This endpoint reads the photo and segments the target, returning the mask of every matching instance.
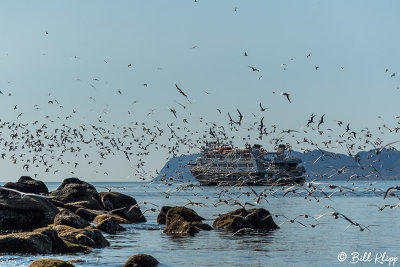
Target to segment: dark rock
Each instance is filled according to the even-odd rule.
[[[27,196],[22,199],[20,194],[5,190],[0,190],[0,230],[31,230],[40,227],[46,226],[49,224],[53,223],[55,217],[59,210],[49,200],[44,198]]]
[[[70,210],[70,211],[75,213],[79,208],[87,208],[87,209],[103,211],[103,207],[102,206],[99,202],[94,199],[87,201],[81,201],[66,203],[64,204],[64,208]]]
[[[120,216],[112,214],[104,214],[96,216],[93,222],[100,223],[105,220],[112,217],[116,219],[117,223],[124,224],[131,224],[131,222],[126,219],[125,219]]]
[[[34,261],[27,267],[74,267],[74,265],[73,264],[69,262],[56,259],[39,259]]]
[[[114,212],[117,214],[121,215],[121,217],[125,218],[131,222],[134,223],[138,223],[145,222],[147,221],[145,217],[138,206],[133,206],[128,209],[124,209],[120,211]]]
[[[204,230],[208,231],[213,230],[213,227],[205,223],[199,222],[194,222],[193,225],[194,225],[196,229],[200,230]]]
[[[25,232],[21,233],[16,233],[5,235],[0,235],[0,253],[17,254],[17,253],[30,254],[48,254],[52,252],[52,242],[50,238],[46,235],[34,232]]]
[[[46,236],[51,240],[52,248],[52,253],[61,253],[70,252],[68,251],[68,247],[65,243],[58,235],[57,231],[56,231],[51,227],[42,227],[44,228],[35,229],[33,232],[45,235]]]
[[[71,253],[82,252],[86,252],[90,251],[92,247],[86,246],[79,244],[73,244],[66,240],[64,240],[58,236],[58,232],[52,227],[45,227],[37,229],[36,229],[32,232],[45,235],[51,239],[52,243],[52,253]]]
[[[132,197],[118,192],[100,192],[101,203],[103,204],[104,209],[109,211],[121,208],[124,209],[116,211],[114,213],[128,220],[133,223],[145,222],[147,221],[137,204],[136,200]]]
[[[82,233],[75,235],[75,239],[78,244],[93,248],[97,246],[96,245],[95,241],[86,235]]]
[[[80,208],[75,211],[75,214],[79,215],[79,216],[88,221],[93,221],[97,216],[106,214],[105,211],[95,210],[88,209],[84,208]]]
[[[160,212],[157,217],[157,223],[160,224],[166,224],[166,215],[169,210],[170,209],[173,207],[169,206],[163,206],[160,211]]]
[[[181,216],[177,214],[176,214],[172,217],[171,217],[167,224],[167,225],[163,232],[170,235],[187,235],[194,236],[194,234],[198,232],[198,230],[193,223],[187,221]]]
[[[155,258],[150,255],[144,254],[138,254],[131,256],[127,261],[122,267],[153,267],[158,265],[159,263]]]
[[[48,189],[46,185],[42,181],[36,180],[28,176],[21,176],[17,182],[16,183],[10,182],[7,183],[3,186],[5,187],[18,190],[19,191],[27,193],[44,194],[48,194]]]
[[[184,207],[172,207],[168,209],[165,218],[166,224],[166,228],[164,229],[164,233],[174,235],[189,235],[193,236],[196,233],[201,230],[212,230],[213,228],[209,225],[202,222],[203,218],[197,214],[194,210]]]
[[[125,231],[127,230],[125,228],[118,224],[117,220],[113,217],[108,217],[110,218],[106,218],[98,223],[96,226],[97,229],[103,232],[105,232],[109,234],[115,234],[116,232]]]
[[[109,211],[112,210],[124,207],[128,208],[132,206],[137,205],[137,201],[132,197],[118,192],[101,192],[99,193],[101,201],[103,205],[104,209]]]
[[[273,220],[272,216],[269,211],[266,210],[261,208],[256,208],[258,209],[252,209],[248,210],[249,214],[247,215],[247,219],[249,220],[251,227],[257,230],[262,231],[267,231],[279,228]]]
[[[68,210],[64,209],[62,209],[55,217],[54,221],[54,225],[65,225],[80,229],[82,229],[90,225],[90,223],[84,219]]]
[[[200,216],[193,210],[186,207],[182,207],[176,206],[178,207],[174,207],[170,208],[166,214],[166,223],[168,226],[168,221],[176,214],[180,215],[185,221],[192,222],[203,222],[201,221],[205,219]]]
[[[0,236],[0,253],[5,253],[14,254],[18,253],[29,254],[38,254],[61,253],[67,253],[86,252],[91,250],[91,247],[79,244],[76,242],[74,243],[60,237],[55,229],[51,227],[45,227],[34,230],[33,232],[26,232],[14,233]],[[92,239],[93,247],[97,246]]]
[[[52,204],[53,204],[57,207],[61,208],[65,208],[65,207],[64,203],[60,201],[53,198],[51,200]]]
[[[100,198],[98,193],[94,186],[87,183],[76,178],[69,178],[64,180],[62,184],[54,191],[50,193],[54,198],[55,203],[63,203],[65,208],[69,209],[70,211],[75,212],[79,208],[86,208],[98,210],[103,210],[102,206],[100,203]]]
[[[214,221],[213,226],[224,229],[230,231],[237,231],[243,229],[252,229],[259,232],[267,232],[271,230],[277,229],[278,227],[273,220],[271,214],[266,210],[261,208],[246,210],[240,207],[240,209],[230,212],[220,216]]]
[[[93,248],[103,248],[110,245],[108,241],[104,237],[99,230],[89,226],[83,229],[78,229],[63,225],[59,225],[54,227],[57,232],[59,237],[68,242],[74,244],[79,244],[87,246]]]

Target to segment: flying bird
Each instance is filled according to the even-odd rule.
[[[229,124],[232,125],[234,123],[235,123],[232,118],[229,112],[228,111],[229,120],[230,120]]]
[[[391,190],[400,190],[400,186],[396,186],[392,187],[389,187],[385,193],[384,198],[385,199]]]
[[[262,119],[261,119],[259,128],[260,132],[260,136],[262,136],[263,132],[264,124],[263,122],[264,118],[263,116]]]
[[[307,123],[307,127],[309,127],[310,124],[315,122],[313,121],[316,115],[312,114],[310,119],[309,119]]]
[[[239,115],[239,120],[238,123],[240,127],[243,117],[243,116],[239,110],[238,108],[237,111]]]
[[[176,111],[175,109],[171,108],[169,108],[171,112],[172,112],[175,117],[176,118],[177,118]]]
[[[367,140],[366,143],[370,143],[373,147],[374,145],[375,150],[375,154],[378,155],[384,150],[384,148],[395,143],[396,143],[400,142],[400,140],[392,142],[389,143],[385,145],[380,147],[381,148],[377,148],[374,144],[374,143]]]
[[[318,122],[318,127],[316,128],[320,128],[319,127],[323,122],[324,124],[324,118],[325,114],[323,114],[320,119],[319,124]]]
[[[290,104],[291,102],[290,97],[289,99],[290,94],[283,92],[281,92],[280,95],[282,95],[286,96],[286,97],[289,102]]]
[[[190,104],[191,104],[190,100],[189,100],[187,95],[179,88],[177,84],[175,84],[176,87],[180,94],[182,94],[187,100]]]
[[[23,192],[13,189],[1,186],[0,185],[0,189],[1,189],[13,192],[20,194],[21,198],[23,198],[27,196],[30,197],[36,197],[45,198],[49,199],[54,197],[50,196],[46,196],[38,194],[31,193],[27,193]]]
[[[251,66],[247,66],[253,70],[251,71],[255,71],[259,72],[259,69],[256,68]]]
[[[269,108],[264,108],[261,103],[261,101],[259,105],[260,107],[262,112],[268,109]]]

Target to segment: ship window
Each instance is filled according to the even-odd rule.
[[[297,165],[296,163],[291,163],[293,164],[289,164],[289,168],[292,169],[296,169]]]

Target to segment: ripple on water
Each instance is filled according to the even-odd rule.
[[[35,259],[46,257],[65,260],[82,259],[85,263],[76,263],[76,266],[121,266],[132,254],[143,253],[152,255],[165,266],[332,266],[346,266],[337,260],[338,253],[342,251],[348,253],[370,251],[374,252],[385,251],[390,255],[400,256],[400,209],[386,209],[380,212],[377,207],[368,205],[375,204],[379,206],[398,203],[398,199],[392,198],[384,200],[382,196],[369,192],[363,193],[364,181],[359,183],[359,191],[346,197],[342,195],[333,195],[332,200],[323,199],[319,202],[305,200],[297,196],[268,198],[268,203],[262,200],[261,205],[275,215],[284,215],[288,218],[293,218],[300,214],[318,215],[330,211],[326,206],[332,206],[338,211],[358,222],[367,225],[378,225],[362,232],[355,226],[346,228],[349,224],[343,219],[335,219],[331,216],[322,217],[318,226],[313,228],[294,223],[287,222],[283,216],[273,218],[279,224],[283,223],[280,229],[266,234],[234,235],[223,231],[202,231],[194,237],[171,237],[162,233],[163,227],[156,224],[157,213],[145,213],[148,222],[140,224],[124,225],[127,231],[112,235],[105,235],[112,245],[104,249],[95,249],[91,254],[65,255],[38,255],[34,256],[6,255],[0,256],[0,266],[27,266]],[[113,183],[114,186],[122,185],[128,189],[122,192],[135,197],[142,209],[153,208],[153,204],[143,205],[143,200],[158,205],[157,209],[164,205],[184,205],[188,203],[187,198],[197,202],[204,202],[208,207],[191,207],[211,225],[217,215],[238,208],[224,205],[214,207],[213,203],[217,202],[221,188],[210,187],[193,189],[193,191],[179,192],[167,199],[159,192],[164,192],[172,188],[158,185],[144,188],[142,183]],[[373,184],[376,188],[383,190],[398,183],[396,181]],[[242,194],[241,202],[255,202],[252,194],[249,198]],[[299,218],[299,222],[307,224],[317,223],[311,219]],[[231,194],[237,196],[249,188],[243,188]],[[51,183],[48,188],[53,191],[60,183]],[[94,183],[95,186],[107,186],[112,183]],[[259,192],[265,188],[254,188]],[[158,230],[145,230],[152,227]]]

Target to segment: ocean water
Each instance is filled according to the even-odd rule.
[[[150,254],[160,261],[160,266],[391,266],[400,265],[396,258],[400,257],[400,208],[394,209],[386,208],[381,212],[376,205],[380,207],[386,204],[394,205],[400,201],[395,195],[383,200],[384,192],[389,187],[399,185],[400,181],[358,181],[353,185],[345,181],[334,184],[350,186],[355,192],[336,192],[328,199],[322,195],[317,197],[320,201],[305,199],[303,194],[297,194],[278,192],[260,201],[259,205],[279,217],[274,217],[274,221],[280,225],[280,229],[268,233],[260,234],[233,235],[231,233],[218,230],[200,232],[193,237],[171,237],[162,232],[164,226],[156,225],[156,219],[160,208],[164,205],[185,205],[191,201],[204,203],[204,206],[187,206],[206,219],[206,223],[212,224],[217,215],[238,208],[238,206],[222,205],[214,206],[222,189],[221,197],[225,199],[233,198],[242,203],[254,203],[256,197],[251,193],[248,197],[245,192],[252,192],[248,187],[235,188],[209,187],[190,187],[185,190],[176,190],[177,185],[151,184],[141,182],[119,183],[92,183],[100,191],[104,191],[100,186],[123,186],[126,190],[116,190],[136,198],[143,211],[150,208],[155,208],[157,212],[148,211],[144,212],[148,222],[139,224],[125,225],[127,231],[112,235],[104,234],[112,246],[102,249],[94,249],[90,254],[62,255],[0,255],[0,266],[28,266],[33,260],[45,257],[66,260],[80,259],[85,262],[74,264],[78,266],[120,266],[132,255],[139,253]],[[318,226],[310,227],[317,222],[311,216],[317,216],[334,210],[326,206],[333,207],[336,211],[343,214],[355,222],[369,227],[361,232],[359,227],[353,226],[348,227],[349,223],[341,217],[337,219],[328,215],[320,218]],[[312,215],[307,218],[300,217],[292,224],[289,220],[301,214]],[[54,190],[61,183],[46,183],[50,190]],[[259,193],[268,187],[253,187]],[[335,189],[324,190],[329,194]],[[149,226],[156,230],[148,230]]]

